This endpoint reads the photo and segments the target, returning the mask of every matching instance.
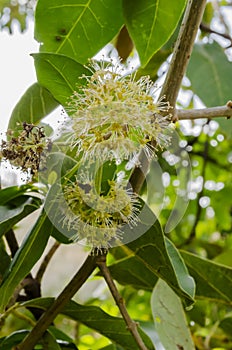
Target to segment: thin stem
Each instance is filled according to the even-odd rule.
[[[184,110],[176,109],[175,114],[176,119],[181,120],[192,120],[204,118],[210,119],[213,118],[224,117],[231,118],[232,116],[232,101],[228,101],[226,105],[224,106],[211,107],[211,108],[196,109]]]
[[[41,283],[42,278],[51,259],[58,248],[59,248],[60,244],[59,242],[55,242],[52,246],[49,251],[44,258],[37,273],[35,278],[37,282]]]
[[[140,350],[147,350],[147,348],[142,339],[138,331],[137,326],[137,325],[130,317],[125,306],[123,299],[118,291],[116,286],[111,276],[108,268],[106,264],[106,256],[99,256],[96,263],[100,270],[104,278],[119,309],[124,319],[128,329],[131,333],[135,340]]]
[[[55,318],[61,311],[67,302],[71,299],[84,283],[87,279],[92,273],[96,267],[96,263],[97,257],[96,255],[89,255],[81,267],[73,278],[56,299],[49,309],[47,309],[38,321],[35,326],[32,330],[23,341],[23,342],[16,347],[15,350],[33,350],[35,345],[36,345]]]
[[[208,33],[217,35],[226,39],[230,41],[230,46],[228,47],[231,47],[232,45],[232,38],[229,34],[225,33],[222,33],[212,29],[206,24],[205,23],[201,23],[200,28],[203,31]]]

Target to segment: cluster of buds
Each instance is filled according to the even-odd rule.
[[[2,140],[1,148],[0,153],[0,157],[6,160],[9,160],[12,165],[19,168],[23,171],[26,172],[32,176],[36,175],[43,162],[45,158],[45,151],[50,151],[51,147],[51,141],[46,138],[43,127],[36,126],[33,124],[29,124],[23,121],[22,125],[22,129],[17,136],[13,135],[12,131],[7,132],[9,140],[8,141]]]

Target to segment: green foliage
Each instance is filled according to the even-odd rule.
[[[231,295],[232,267],[232,223],[231,184],[232,178],[231,121],[219,117],[216,122],[203,120],[177,124],[178,133],[173,133],[174,144],[166,149],[157,150],[157,161],[151,164],[146,184],[141,189],[134,214],[140,218],[136,225],[129,224],[122,227],[120,245],[114,240],[108,254],[109,271],[117,286],[133,319],[139,323],[138,331],[147,348],[153,349],[161,344],[167,349],[232,349],[232,303]],[[15,107],[8,124],[15,137],[21,123],[43,124],[43,119],[60,104],[66,109],[70,97],[84,82],[83,75],[92,76],[85,64],[103,49],[105,61],[113,65],[116,53],[112,46],[114,42],[119,52],[125,52],[124,42],[117,39],[121,29],[125,28],[128,41],[134,48],[130,58],[123,57],[123,68],[126,73],[130,59],[138,67],[136,79],[148,73],[155,82],[168,67],[167,62],[181,28],[180,19],[184,13],[186,1],[169,1],[65,0],[38,0],[35,13],[35,38],[40,44],[40,53],[33,53],[38,82],[29,87]],[[34,277],[34,266],[43,255],[40,265],[40,276],[50,256],[44,257],[44,251],[51,236],[60,244],[70,244],[78,233],[67,219],[70,212],[65,211],[66,199],[60,200],[63,186],[70,183],[78,185],[78,174],[85,178],[82,161],[83,152],[77,152],[78,141],[73,142],[73,134],[70,124],[63,134],[60,129],[49,154],[45,154],[45,165],[36,178],[27,173],[31,183],[0,189],[0,326],[0,350],[8,350],[22,342],[37,319],[56,302],[54,298],[40,298],[40,277]],[[66,305],[58,311],[58,316],[37,343],[35,349],[79,349],[132,350],[138,348],[132,335],[102,286],[101,299],[90,295],[84,305],[68,299]],[[186,75],[190,81],[190,85],[184,81],[178,102],[179,107],[190,109],[197,103],[196,96],[208,107],[224,106],[231,98],[231,53],[222,47],[217,35],[212,36],[210,30],[204,31],[204,25],[192,52]],[[122,175],[130,193],[129,179],[134,169],[128,160],[114,161],[110,158],[102,166],[100,158],[96,165],[86,163],[94,177],[98,195],[102,198],[108,194],[111,188],[110,182],[119,183]],[[27,230],[22,243],[17,242],[17,227],[37,209],[39,214]],[[210,27],[218,18],[211,1],[207,3],[203,21]],[[4,1],[0,8],[2,18],[3,8],[10,6],[11,18],[5,26],[11,27],[12,16],[19,18],[19,5],[13,5],[8,1]],[[86,199],[91,193],[87,179],[80,185]],[[103,271],[94,274],[93,281],[105,277]],[[139,57],[140,67],[133,56],[136,51]],[[223,29],[231,36],[225,20]],[[66,322],[72,322],[71,331],[67,329]],[[23,28],[26,11],[20,19]],[[45,128],[47,138],[52,129],[52,124],[49,130]],[[9,231],[14,238],[14,230],[16,236],[12,242],[9,237]],[[99,101],[100,108],[105,108],[104,101]],[[222,2],[218,5],[220,11],[226,2]],[[14,15],[13,6],[18,7]],[[81,90],[84,99],[85,90]]]
[[[134,1],[123,0],[123,8],[127,27],[131,37],[134,41],[137,50],[139,54],[142,66],[145,66],[154,54],[166,43],[173,33],[177,25],[185,6],[186,1],[184,0],[171,2],[167,0],[163,2],[148,0],[142,3],[138,0]]]
[[[126,328],[123,320],[119,318],[110,316],[98,307],[94,306],[86,306],[80,305],[74,302],[75,301],[70,301],[62,311],[63,314],[73,319],[81,322],[89,327],[94,329],[120,345],[125,349],[132,349],[136,346],[133,338],[130,333]],[[43,309],[47,309],[52,303],[53,299],[51,298],[43,298],[35,300],[26,303],[25,306],[38,307]],[[154,349],[153,345],[147,335],[140,329],[139,331],[148,349],[150,350]]]
[[[207,107],[211,107],[219,105],[225,105],[231,98],[231,75],[232,63],[228,61],[227,57],[220,45],[215,42],[211,44],[199,44],[195,45],[188,68],[187,75],[191,82],[191,87],[193,91],[202,101]],[[231,120],[222,120],[222,118],[217,118],[216,120],[226,133],[231,137],[232,133],[232,124]]]
[[[41,0],[37,4],[35,16],[35,36],[36,40],[42,43],[41,48],[41,52],[52,52],[58,54],[62,54],[72,58],[81,63],[86,63],[88,59],[94,55],[115,36],[123,24],[121,1],[117,0],[97,1],[92,0],[88,1],[86,0],[78,2],[73,0],[51,0],[48,7],[47,1]]]
[[[35,66],[39,83],[50,91],[56,100],[60,103],[64,105],[68,102],[68,98],[72,95],[73,91],[77,90],[78,84],[83,84],[83,79],[80,79],[81,75],[85,74],[89,75],[90,72],[80,64],[71,58],[60,54],[46,53],[41,53],[37,54],[32,54],[35,61]]]
[[[149,289],[152,289],[158,277],[163,279],[175,290],[177,294],[181,296],[187,305],[191,305],[193,301],[195,289],[194,281],[190,277],[182,259],[176,249],[169,240],[166,241],[160,225],[157,219],[148,207],[144,206],[143,209],[142,222],[137,225],[135,229],[131,230],[133,232],[124,232],[124,236],[128,239],[128,234],[133,234],[135,237],[142,232],[146,232],[135,240],[116,249],[121,249],[126,251],[126,256],[118,262],[113,265],[113,269],[111,271],[113,277],[123,284],[132,284],[136,289],[148,287],[149,282]],[[154,223],[152,227],[150,223]],[[128,277],[128,271],[130,272]]]
[[[164,345],[166,350],[171,350],[174,348],[181,348],[188,350],[194,350],[195,348],[187,323],[185,316],[184,310],[180,300],[174,292],[167,285],[163,280],[159,280],[154,289],[152,294],[151,301],[151,306],[154,320],[155,324],[155,328],[157,332],[159,340]]]
[[[30,87],[28,89],[24,94],[20,100],[16,105],[13,111],[7,128],[16,131],[19,126],[23,122],[31,123],[36,124],[58,106],[58,103],[54,99],[50,92],[41,86],[37,82]]]

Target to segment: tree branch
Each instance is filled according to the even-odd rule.
[[[38,270],[35,279],[39,282],[37,283],[41,283],[42,278],[49,263],[54,254],[58,248],[59,248],[60,244],[59,242],[55,242],[52,246],[49,251],[44,258],[44,259],[41,264]]]
[[[89,255],[81,267],[73,278],[56,299],[49,309],[47,309],[38,321],[35,326],[25,339],[24,339],[22,343],[15,347],[15,350],[33,350],[35,345],[36,345],[55,318],[61,311],[65,305],[75,294],[85,282],[92,273],[96,267],[96,261],[98,257],[95,255]]]
[[[165,96],[166,101],[175,109],[175,106],[177,98],[181,85],[192,51],[197,32],[202,19],[202,18],[206,3],[206,0],[189,0],[186,8],[184,17],[182,22],[180,31],[176,42],[174,48],[173,54],[167,74],[159,97]],[[173,112],[171,109],[171,113]]]
[[[225,33],[223,33],[216,31],[212,29],[204,23],[201,23],[200,28],[203,31],[208,33],[217,35],[222,37],[230,41],[230,45],[226,48],[230,48],[232,45],[232,38],[229,34]]]
[[[176,109],[175,114],[176,119],[179,120],[192,120],[204,118],[210,119],[213,118],[224,117],[231,118],[232,116],[232,101],[228,101],[226,105],[225,106],[221,106],[208,108],[198,109],[194,109],[186,110]]]
[[[119,309],[124,319],[128,329],[131,333],[135,340],[137,344],[139,349],[143,350],[147,350],[147,348],[142,339],[138,331],[137,326],[137,325],[130,317],[125,306],[123,299],[119,293],[115,284],[111,276],[108,268],[106,264],[106,256],[99,256],[96,263],[100,270],[104,278]]]

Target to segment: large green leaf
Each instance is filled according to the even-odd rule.
[[[6,204],[11,201],[12,201],[16,198],[24,194],[28,191],[29,193],[30,189],[32,191],[37,191],[37,189],[30,185],[26,184],[27,185],[15,186],[11,186],[0,190],[0,204],[1,206]]]
[[[190,61],[188,66],[187,75],[191,81],[192,89],[200,98],[207,107],[212,107],[220,105],[225,105],[227,101],[231,100],[232,80],[231,81],[232,62],[229,61],[222,48],[215,42],[212,44],[195,44]],[[221,117],[216,119],[224,130],[231,136],[232,134],[232,120],[223,120]]]
[[[8,204],[0,207],[0,237],[6,233],[8,231],[17,223],[25,217],[40,207],[41,203],[41,199],[34,197],[30,197],[26,195],[21,196],[14,200],[14,203],[10,202],[6,203]]]
[[[195,289],[195,285],[192,278],[189,274],[183,260],[177,250],[171,242],[165,238],[161,227],[157,219],[151,210],[144,204],[143,208],[140,215],[140,221],[138,225],[132,229],[127,228],[122,234],[128,240],[134,236],[134,240],[124,246],[117,248],[117,250],[122,250],[126,252],[126,257],[116,263],[110,266],[111,273],[120,283],[127,284],[131,284],[139,288],[152,289],[157,280],[157,277],[164,279],[184,301],[187,305],[191,305],[193,301]],[[139,234],[139,238],[135,239]]]
[[[41,86],[37,83],[36,83],[29,87],[16,105],[13,111],[8,125],[8,129],[14,130],[20,127],[16,124],[18,123],[22,126],[22,122],[32,123],[33,124],[37,124],[40,120],[46,116],[52,111],[59,105],[58,103],[50,93],[48,90]]]
[[[37,76],[39,83],[50,91],[56,100],[60,102],[63,106],[67,103],[69,98],[77,88],[78,84],[84,83],[84,80],[80,78],[83,74],[90,75],[90,71],[82,65],[71,58],[63,55],[50,53],[40,53],[32,55],[34,59]]]
[[[37,221],[25,238],[21,246],[14,257],[8,269],[0,286],[0,312],[2,312],[10,299],[15,289],[22,279],[29,273],[31,269],[38,260],[42,254],[45,248],[50,234],[53,228],[51,224],[47,219],[46,212],[42,211]]]
[[[116,343],[120,345],[125,349],[131,350],[136,348],[136,344],[123,319],[121,318],[111,316],[105,312],[100,308],[96,306],[84,306],[77,303],[71,300],[67,304],[61,312],[64,315],[74,320],[78,321],[95,330],[107,337]],[[25,306],[36,307],[41,308],[45,310],[51,306],[54,300],[53,298],[38,298],[22,304]],[[151,341],[147,335],[139,328],[138,329],[140,334],[148,350],[154,349]]]
[[[37,41],[41,42],[41,51],[57,53],[66,55],[82,63],[86,63],[88,59],[94,55],[115,36],[123,24],[123,20],[121,4],[121,0],[49,0],[39,0],[37,4],[35,15],[35,37]]]
[[[151,298],[151,307],[155,325],[155,329],[158,335],[159,340],[162,344],[166,350],[177,350],[181,349],[188,350],[193,350],[195,349],[189,328],[188,329],[186,318],[181,301],[178,297],[173,291],[167,284],[165,281],[159,280],[154,289]]]
[[[142,66],[145,66],[151,58],[167,41],[173,33],[179,21],[185,6],[186,0],[175,0],[171,1],[167,0],[147,0],[143,1],[137,0],[123,0],[123,7],[125,19],[129,33],[134,42],[139,55]]]
[[[209,299],[215,301],[232,305],[231,288],[232,290],[232,268],[227,267],[199,257],[190,253],[184,252],[180,252],[191,274],[194,278],[196,282],[196,297],[202,299]]]

